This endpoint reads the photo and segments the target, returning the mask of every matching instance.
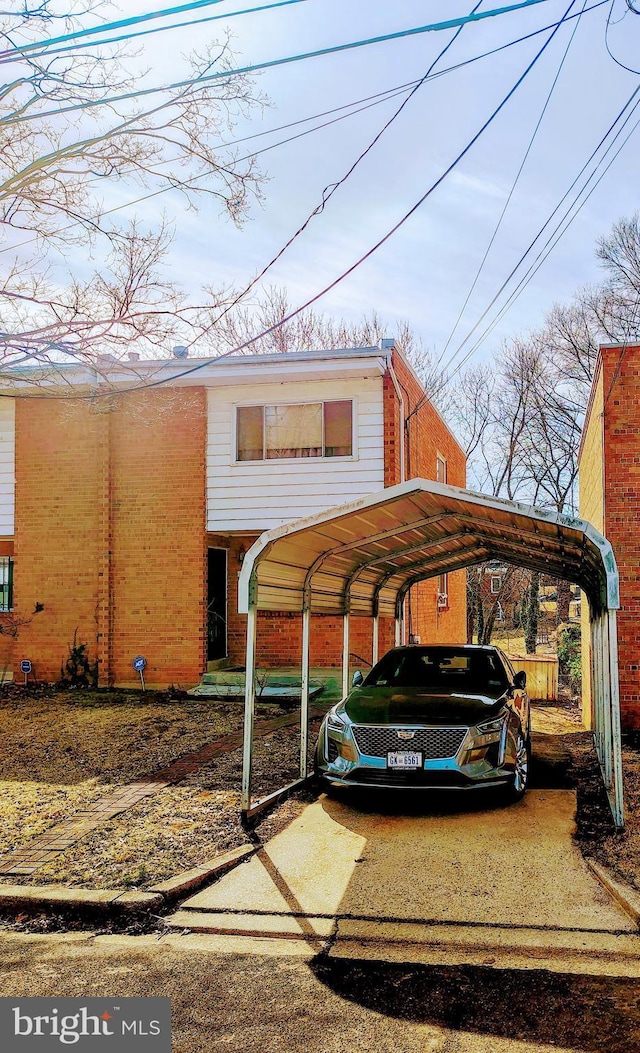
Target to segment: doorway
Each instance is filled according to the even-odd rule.
[[[208,548],[207,579],[207,658],[208,662],[226,658],[227,654],[227,550],[219,548]]]

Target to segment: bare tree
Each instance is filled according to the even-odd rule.
[[[215,304],[208,308],[201,323],[207,335],[197,347],[200,354],[219,354],[242,348],[250,341],[244,354],[274,354],[298,351],[367,347],[376,346],[381,339],[392,336],[396,347],[405,354],[432,400],[437,402],[445,393],[445,378],[431,353],[416,336],[408,321],[399,321],[393,328],[374,310],[357,322],[351,322],[311,309],[300,312],[292,319],[285,321],[293,309],[286,289],[275,285],[268,287],[249,300],[243,298],[237,290],[227,290],[221,295],[211,288],[207,290]]]
[[[0,90],[0,220],[5,258],[13,259],[2,283],[2,333],[0,337],[0,362],[55,361],[68,356],[86,362],[98,351],[120,355],[133,346],[162,351],[180,334],[191,334],[200,305],[190,305],[162,270],[171,239],[171,225],[158,209],[159,221],[153,227],[137,222],[125,200],[177,191],[188,209],[200,198],[214,199],[234,223],[243,221],[251,201],[260,195],[260,178],[253,160],[223,148],[221,140],[236,118],[263,102],[245,75],[223,76],[235,66],[228,41],[206,45],[171,67],[172,80],[182,86],[168,87],[167,78],[142,70],[133,49],[120,44],[86,44],[96,37],[48,45],[48,41],[67,32],[81,32],[98,24],[112,6],[102,0],[79,0],[72,4],[24,1],[16,13],[0,13],[1,62],[9,66],[11,78]],[[111,209],[104,204],[105,193],[111,192]]]

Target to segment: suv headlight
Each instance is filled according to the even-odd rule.
[[[330,711],[327,717],[327,726],[330,730],[342,733],[345,731],[346,723],[336,712]]]
[[[507,713],[495,719],[477,725],[477,730],[479,734],[473,737],[473,746],[476,747],[487,745],[499,741],[507,719]]]
[[[481,723],[477,725],[478,731],[482,734],[486,734],[498,732],[502,731],[505,719],[505,715],[487,722]]]

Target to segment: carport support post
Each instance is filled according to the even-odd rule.
[[[399,646],[403,643],[404,625],[403,627],[404,613],[404,592],[398,594],[396,602],[395,631],[395,646]]]
[[[349,664],[350,652],[349,629],[349,613],[347,608],[343,615],[343,643],[342,666],[342,697],[345,698],[349,690]]]
[[[621,750],[621,735],[619,689],[618,645],[617,630],[617,618],[615,609],[610,609],[607,614],[609,642],[610,673],[611,709],[612,750],[613,763],[612,786],[614,801],[614,820],[618,828],[622,828],[624,824],[624,805]]]
[[[254,723],[255,703],[255,668],[256,646],[256,618],[257,614],[255,600],[252,596],[249,603],[247,619],[246,655],[245,672],[245,700],[242,787],[242,811],[245,815],[250,806],[251,794],[251,777]]]
[[[300,778],[306,778],[307,774],[309,693],[310,639],[310,618],[311,614],[308,598],[305,598],[303,609],[302,624],[302,651],[301,684],[300,741]]]
[[[379,656],[379,615],[377,609],[373,617],[372,632],[372,665],[374,666],[377,664]]]

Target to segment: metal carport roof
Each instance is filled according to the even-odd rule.
[[[313,613],[397,616],[396,601],[413,582],[494,558],[511,562],[574,582],[583,588],[594,611],[619,608],[618,575],[611,544],[590,525],[579,519],[421,479],[414,479],[355,501],[265,532],[246,553],[239,581],[239,610],[247,613],[251,597],[259,610],[302,611],[307,601]]]
[[[620,605],[618,573],[611,544],[590,524],[580,519],[422,479],[415,479],[263,533],[245,555],[239,579],[239,612],[248,614],[243,789],[243,813],[246,818],[263,805],[251,809],[251,765],[255,695],[256,614],[260,610],[303,612],[301,747],[301,780],[306,776],[310,614],[342,614],[344,621],[342,693],[348,690],[349,616],[362,614],[373,618],[374,662],[377,657],[377,627],[379,616],[396,618],[396,638],[399,643],[403,601],[409,587],[424,579],[496,558],[579,584],[588,597],[591,623],[595,742],[616,825],[623,826],[616,613]]]

